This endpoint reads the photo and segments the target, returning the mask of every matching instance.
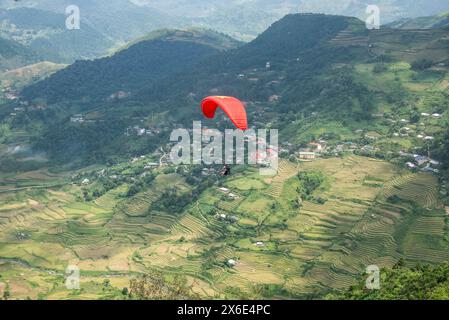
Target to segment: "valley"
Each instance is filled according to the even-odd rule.
[[[188,298],[208,299],[319,299],[337,296],[363,279],[367,265],[376,265],[387,270],[424,265],[438,266],[449,261],[448,193],[449,137],[448,125],[449,83],[449,32],[447,28],[366,30],[364,23],[355,18],[315,14],[293,14],[278,21],[251,42],[243,43],[218,32],[203,29],[161,30],[138,39],[109,57],[75,62],[68,66],[45,62],[23,65],[0,74],[1,88],[15,88],[0,100],[0,294],[8,293],[11,299],[136,299],[136,278],[165,276],[167,281],[188,288]],[[220,176],[221,165],[174,165],[168,160],[170,131],[177,128],[192,128],[192,121],[202,119],[198,103],[207,95],[234,95],[245,101],[250,127],[258,129],[279,129],[279,170],[275,176],[260,176],[258,166],[234,165],[230,176]],[[67,266],[78,266],[81,274],[79,290],[66,289]],[[223,130],[231,126],[222,112],[213,120],[204,120],[204,127]]]

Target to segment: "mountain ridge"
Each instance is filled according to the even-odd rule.
[[[50,103],[65,98],[74,99],[88,97],[95,100],[102,100],[117,91],[134,91],[146,84],[158,81],[188,66],[228,48],[236,47],[240,43],[221,34],[205,30],[188,31],[178,30],[163,30],[163,31],[151,33],[146,39],[133,43],[117,52],[112,56],[90,61],[79,61],[45,80],[24,90],[24,96],[31,97],[38,92],[43,92],[49,99]],[[60,85],[68,87],[63,96],[58,94],[58,89]],[[227,40],[220,45],[220,39]],[[53,79],[59,84],[54,86]],[[95,94],[89,94],[92,90]]]

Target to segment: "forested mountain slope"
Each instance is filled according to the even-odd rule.
[[[29,99],[38,98],[43,98],[49,103],[72,100],[103,101],[118,91],[124,91],[133,94],[137,91],[149,86],[182,71],[190,68],[206,58],[217,54],[223,50],[236,47],[239,43],[229,37],[207,30],[195,29],[186,31],[168,30],[155,32],[137,41],[118,52],[113,56],[91,61],[79,61],[49,78],[24,90],[23,95]]]

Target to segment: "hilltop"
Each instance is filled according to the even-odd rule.
[[[219,50],[222,51],[233,49],[243,44],[243,43],[225,34],[214,31],[215,30],[200,28],[188,28],[186,29],[162,29],[156,30],[142,37],[136,39],[130,42],[125,46],[118,50],[119,51],[125,50],[140,42],[157,40],[164,41],[180,41],[196,43],[214,47]]]

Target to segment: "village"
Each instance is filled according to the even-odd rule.
[[[431,172],[435,174],[440,174],[441,162],[431,157],[430,144],[435,140],[435,136],[426,132],[427,125],[435,127],[443,119],[443,115],[437,112],[431,113],[422,112],[418,122],[380,113],[372,115],[373,121],[380,122],[389,128],[387,134],[365,129],[359,129],[353,130],[354,140],[335,141],[335,139],[327,140],[325,136],[299,145],[289,142],[280,141],[279,147],[274,151],[281,157],[295,159],[299,161],[312,161],[320,157],[338,157],[347,154],[357,154],[372,157],[376,157],[380,154],[386,155],[390,158],[397,157],[404,159],[404,165],[413,171]],[[181,128],[181,124],[174,124],[163,127],[136,125],[130,126],[125,129],[124,135],[130,137],[157,136],[164,132],[168,132],[172,129]],[[384,150],[378,146],[380,142],[386,139],[394,141],[402,139],[413,141],[416,147],[412,150],[402,149],[398,151]],[[80,124],[93,121],[87,119],[81,114],[71,115],[70,121],[75,124]],[[256,125],[266,127],[271,125],[256,120],[252,128],[256,130]],[[218,126],[225,124],[225,117],[223,116],[216,121]],[[174,144],[169,142],[160,149],[169,150]],[[166,156],[160,164],[167,165],[169,160]],[[202,127],[204,134],[211,128],[207,126]],[[138,122],[147,122],[149,118],[141,118]],[[258,158],[258,165],[264,165],[264,161]],[[312,112],[310,117],[317,117],[318,112]],[[205,168],[204,175],[213,174]],[[259,116],[263,117],[263,113],[258,108]],[[15,111],[25,111],[21,107]],[[193,133],[190,127],[187,132]]]

